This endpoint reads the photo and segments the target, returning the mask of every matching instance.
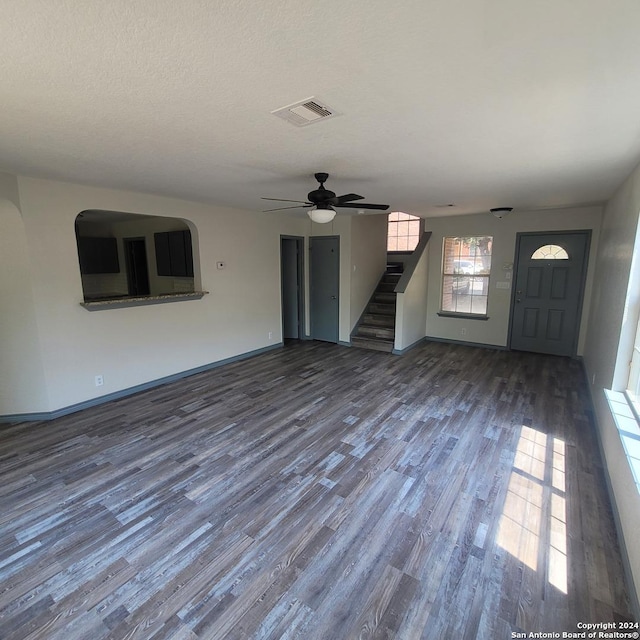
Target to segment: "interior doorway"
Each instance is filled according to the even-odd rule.
[[[128,295],[133,296],[140,296],[149,295],[150,289],[147,261],[147,256],[145,238],[123,238],[124,247],[128,289]]]
[[[281,236],[281,281],[282,303],[282,323],[283,339],[304,339],[304,297],[303,293],[304,273],[304,238],[295,236]]]

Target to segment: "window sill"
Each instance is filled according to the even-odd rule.
[[[163,294],[151,296],[129,297],[112,298],[108,299],[85,302],[79,304],[88,311],[94,311],[110,309],[143,306],[188,300],[195,300],[200,299],[209,292],[206,291],[198,291],[196,292]]]
[[[619,435],[639,493],[640,493],[640,425],[630,404],[624,393],[607,390],[605,388],[605,395],[618,430]]]
[[[452,312],[440,311],[436,314],[441,317],[456,318],[472,320],[478,320],[485,321],[489,319],[489,316],[486,315],[476,314],[458,313]]]

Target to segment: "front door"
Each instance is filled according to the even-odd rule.
[[[339,236],[317,236],[310,238],[310,297],[311,337],[315,340],[319,340],[338,343],[339,305]]]
[[[576,355],[590,237],[590,231],[575,232],[523,233],[518,235],[514,279],[514,290],[512,302],[510,349],[557,355],[570,356]]]

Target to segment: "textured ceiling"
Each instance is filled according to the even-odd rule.
[[[402,2],[375,0],[262,0],[108,0],[5,0],[0,10],[0,171],[155,193],[255,210],[268,208],[259,196],[301,199],[315,186],[314,171],[331,173],[327,186],[338,193],[355,192],[399,210],[429,216],[482,211],[500,205],[531,209],[605,201],[640,160],[640,3],[636,0],[406,0]],[[316,95],[343,115],[299,129],[271,114],[272,110]]]

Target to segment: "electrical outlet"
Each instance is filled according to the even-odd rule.
[[[95,386],[98,387],[103,386],[104,382],[104,379],[102,375],[96,375],[95,378]]]
[[[270,332],[268,332],[268,339],[271,340],[272,340],[273,336],[273,334],[270,330]]]
[[[461,331],[461,335],[464,336],[467,334],[467,330],[466,328],[462,328]]]

